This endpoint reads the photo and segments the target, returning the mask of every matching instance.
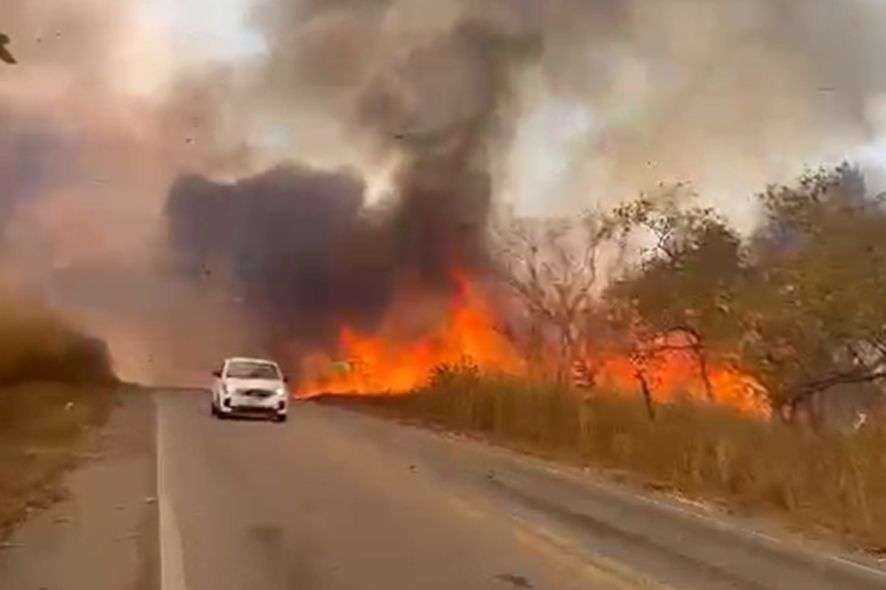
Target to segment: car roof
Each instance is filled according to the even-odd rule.
[[[276,362],[266,359],[255,358],[243,357],[231,357],[225,360],[226,363],[237,362],[243,362],[262,363],[274,365],[276,366],[278,364]]]

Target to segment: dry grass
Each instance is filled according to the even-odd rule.
[[[117,380],[112,369],[110,356],[104,342],[79,332],[47,309],[21,301],[9,300],[0,296],[0,386],[36,381],[48,381],[64,383],[95,383],[114,384]]]
[[[107,419],[113,403],[112,391],[118,384],[105,343],[81,333],[45,308],[1,295],[0,300],[0,537],[32,507],[49,503],[61,497],[60,475],[66,468],[73,465],[89,446],[88,434]]]
[[[642,403],[601,394],[588,397],[547,384],[502,377],[490,377],[462,369],[439,371],[429,387],[405,396],[353,400],[366,409],[459,431],[476,432],[509,446],[605,468],[628,471],[657,488],[671,489],[691,497],[704,498],[743,512],[777,514],[799,529],[814,533],[835,532],[868,549],[881,551],[886,545],[886,429],[873,427],[853,435],[818,435],[796,427],[748,420],[726,410],[679,405],[658,408],[656,420],[651,422]]]
[[[113,404],[112,390],[108,387],[31,383],[22,385],[0,388],[0,538],[31,509],[47,505],[63,497],[63,490],[60,485],[60,475],[68,468],[76,464],[93,445],[90,434],[107,419]]]

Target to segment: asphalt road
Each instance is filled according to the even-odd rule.
[[[210,420],[207,397],[163,396],[158,399],[158,437],[161,552],[164,590],[323,589],[394,589],[597,588],[612,587],[610,575],[559,552],[541,537],[520,525],[490,497],[478,499],[459,477],[436,468],[436,462],[462,464],[457,451],[435,437],[336,409],[310,404],[294,404],[289,423]]]
[[[724,519],[597,480],[588,475],[456,437],[437,434],[337,408],[310,403],[294,404],[289,423],[214,420],[209,414],[207,394],[167,392],[154,395],[154,404],[126,403],[111,426],[132,437],[143,431],[155,441],[150,453],[123,459],[90,477],[118,478],[132,509],[125,518],[101,501],[81,516],[86,532],[66,535],[74,541],[60,541],[51,521],[39,517],[24,527],[11,541],[24,541],[19,549],[0,551],[0,588],[152,588],[175,590],[499,589],[532,588],[553,590],[649,587],[692,588],[886,588],[886,577],[871,564],[853,561],[748,528],[746,523]],[[83,537],[106,540],[107,552],[79,550],[76,568],[69,557]],[[154,429],[132,429],[149,407]],[[74,494],[96,494],[97,485],[86,485]],[[143,468],[148,454],[156,471],[149,477]]]

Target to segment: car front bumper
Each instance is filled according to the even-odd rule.
[[[288,402],[283,396],[272,396],[268,398],[257,398],[245,396],[232,395],[223,398],[221,406],[218,410],[227,415],[286,416],[288,410]]]

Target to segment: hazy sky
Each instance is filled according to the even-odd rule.
[[[174,32],[176,44],[180,44],[190,56],[224,59],[229,59],[258,52],[263,49],[263,42],[260,35],[248,28],[245,24],[248,16],[248,0],[137,0],[145,5],[145,10],[170,26]]]
[[[513,168],[512,181],[499,188],[505,196],[525,211],[550,213],[553,208],[575,206],[567,187],[578,172],[570,163],[567,154],[577,143],[593,141],[593,136],[605,128],[612,113],[596,113],[581,104],[549,101],[543,97],[522,117],[506,166]],[[173,55],[172,69],[205,60],[236,64],[239,57],[261,54],[267,49],[262,36],[249,25],[249,12],[254,0],[133,0],[142,4],[142,11],[165,30]],[[297,121],[280,119],[263,123],[250,140],[284,156],[288,153],[322,153],[318,148],[302,149],[307,143]],[[837,151],[827,156],[836,160],[845,157],[880,166],[886,163],[886,114],[884,112],[881,139],[847,153]],[[732,180],[701,176],[695,180],[714,190],[729,190]],[[584,163],[581,173],[592,181],[595,175],[605,175],[606,171]],[[625,104],[618,117],[642,117],[643,113]],[[333,154],[340,154],[347,164],[348,153],[332,150]],[[319,158],[321,164],[324,155],[305,159]],[[167,52],[160,50],[156,55],[161,56]],[[729,202],[721,204],[728,210]],[[821,162],[807,162],[811,166]],[[742,211],[733,211],[740,217]],[[872,180],[877,181],[876,171]],[[879,108],[873,103],[871,109]]]

